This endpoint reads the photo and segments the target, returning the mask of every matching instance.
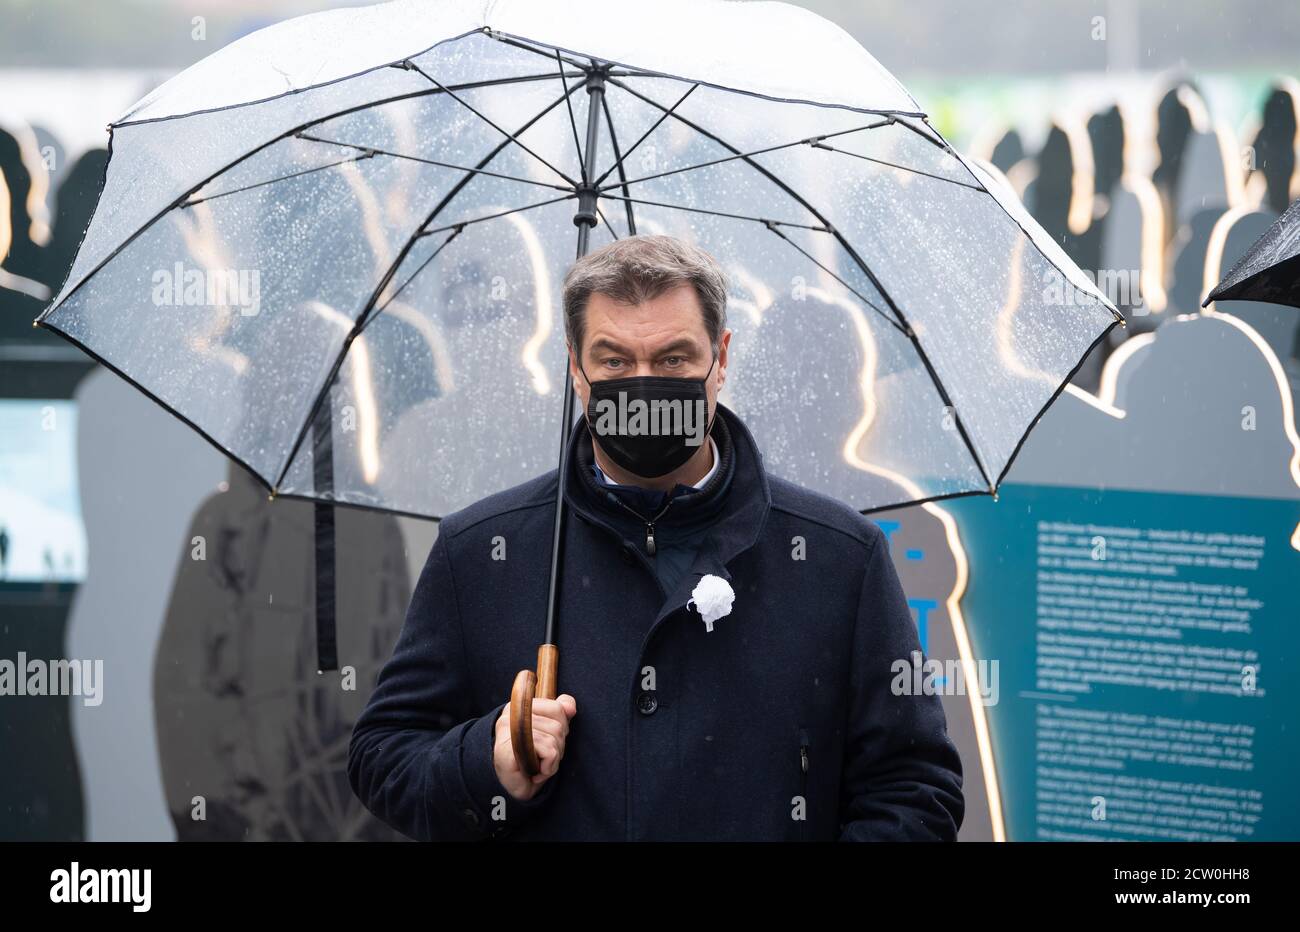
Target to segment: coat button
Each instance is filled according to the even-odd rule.
[[[630,566],[634,566],[636,564],[637,560],[630,547],[626,546],[622,546],[620,553],[622,558],[625,563]]]
[[[638,709],[644,715],[651,715],[657,710],[658,704],[656,696],[651,691],[641,691],[638,695],[637,701]]]
[[[467,823],[476,828],[480,825],[480,819],[477,813],[473,809],[465,808],[462,813]]]

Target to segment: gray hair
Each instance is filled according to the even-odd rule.
[[[713,351],[717,352],[726,323],[727,280],[724,271],[714,258],[695,245],[669,235],[637,235],[622,238],[593,251],[575,262],[568,271],[563,281],[563,304],[567,339],[578,353],[585,333],[585,310],[590,296],[597,292],[624,304],[641,304],[678,285],[689,284],[694,287],[701,305],[703,320]]]

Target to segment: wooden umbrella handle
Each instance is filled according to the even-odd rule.
[[[543,644],[538,649],[537,673],[526,669],[517,674],[512,689],[510,707],[510,731],[514,753],[521,771],[530,777],[540,773],[541,765],[533,741],[532,716],[532,705],[534,698],[557,699],[558,647],[552,644]]]

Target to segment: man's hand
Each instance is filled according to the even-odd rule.
[[[506,704],[495,724],[494,765],[499,780],[513,798],[525,802],[538,792],[543,783],[557,772],[564,753],[565,743],[569,730],[569,721],[576,713],[576,700],[571,695],[563,694],[554,700],[534,698],[532,706],[533,743],[541,764],[541,772],[530,778],[520,769],[515,756],[510,731],[510,705]]]

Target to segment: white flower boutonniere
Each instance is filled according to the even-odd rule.
[[[710,574],[705,574],[692,592],[692,597],[687,604],[688,609],[693,605],[704,621],[707,632],[712,632],[715,621],[730,614],[735,596],[734,591],[726,579]]]

